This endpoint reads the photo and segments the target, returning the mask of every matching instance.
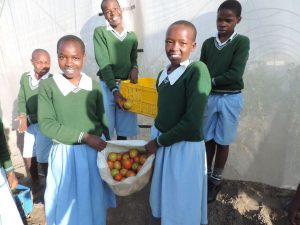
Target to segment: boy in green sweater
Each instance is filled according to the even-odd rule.
[[[40,164],[44,174],[47,175],[48,157],[52,142],[49,138],[43,135],[40,131],[37,118],[37,112],[38,92],[40,81],[49,77],[50,59],[49,53],[43,49],[35,49],[32,53],[32,57],[31,61],[34,69],[30,72],[27,72],[22,75],[20,82],[20,87],[18,97],[18,101],[19,115],[16,120],[20,121],[19,122],[18,132],[24,133],[24,137],[23,156],[25,160],[25,163],[30,173],[32,181],[32,189],[34,197],[34,203],[36,200],[35,195],[38,191],[40,186],[38,171],[38,162]]]
[[[248,58],[249,52],[249,39],[245,36],[238,34],[234,31],[235,26],[241,21],[241,4],[235,0],[226,0],[219,6],[217,16],[217,23],[218,35],[208,39],[203,43],[200,60],[204,62],[207,66],[211,76],[212,90],[208,98],[208,102],[204,116],[204,133],[206,145],[208,176],[208,202],[214,201],[221,186],[222,175],[227,159],[229,151],[229,146],[235,139],[237,135],[237,129],[240,113],[243,107],[243,99],[241,91],[244,87],[243,79],[243,75]],[[215,157],[214,169],[212,171],[212,162]]]
[[[119,4],[117,0],[103,0],[101,4],[101,8],[108,23],[108,26],[100,26],[95,29],[93,39],[94,43],[95,57],[98,65],[100,69],[97,74],[100,78],[100,83],[102,87],[104,100],[104,105],[107,116],[110,135],[113,138],[115,129],[118,140],[125,140],[127,136],[134,136],[138,135],[137,114],[124,110],[123,103],[127,100],[119,93],[119,84],[121,80],[129,79],[133,83],[137,83],[138,76],[137,57],[137,49],[138,43],[137,38],[134,32],[130,32],[125,29],[122,24],[122,12]]]

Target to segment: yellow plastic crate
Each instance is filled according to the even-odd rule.
[[[155,117],[157,113],[157,102],[158,96],[157,91],[155,86],[156,82],[156,78],[139,78],[137,84],[133,84],[128,80],[122,81],[120,85],[120,92],[124,97],[132,102],[132,106],[129,110],[129,111],[151,117]]]

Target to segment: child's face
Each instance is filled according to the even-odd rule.
[[[217,28],[219,35],[224,36],[230,36],[234,31],[235,26],[240,22],[241,18],[236,15],[234,11],[227,9],[220,9],[217,15]]]
[[[110,1],[106,1],[103,6],[103,11],[105,18],[113,28],[117,27],[118,26],[122,23],[122,12],[120,7],[117,1],[111,0]]]
[[[58,63],[60,68],[64,74],[68,79],[71,79],[80,77],[80,73],[84,62],[85,56],[81,47],[80,43],[79,43],[75,41],[66,41],[62,43],[61,43],[58,49]]]
[[[170,27],[167,32],[166,37],[165,44],[165,48],[166,54],[170,61],[172,65],[178,65],[182,62],[188,59],[190,54],[194,49],[196,46],[196,44],[194,40],[194,31],[189,27],[183,25],[177,24],[175,24]]]
[[[48,54],[41,52],[39,52],[34,55],[33,56],[31,60],[32,64],[34,68],[35,73],[39,76],[41,77],[48,73],[50,68],[50,58]]]

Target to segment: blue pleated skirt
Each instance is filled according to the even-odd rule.
[[[206,154],[204,141],[198,142],[192,142],[182,141],[167,147],[160,147],[156,153],[155,161],[150,194],[150,204],[153,216],[156,217],[161,218],[161,225],[194,225],[207,224],[207,177]],[[152,139],[159,135],[159,131],[154,127],[152,127],[151,133]]]
[[[106,225],[106,209],[109,207],[116,207],[115,195],[107,185],[101,178],[97,166],[97,151],[86,145],[76,145],[54,144],[51,149],[49,157],[49,163],[45,196],[45,206],[47,225]]]

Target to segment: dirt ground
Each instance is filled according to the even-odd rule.
[[[289,225],[287,218],[287,214],[283,209],[288,200],[292,197],[295,191],[286,189],[282,189],[259,183],[233,180],[224,180],[221,190],[215,202],[208,205],[208,213],[209,225]],[[150,214],[150,209],[148,201],[150,183],[146,187],[139,192],[126,197],[117,197],[117,208],[108,210],[107,219],[107,225],[148,225]],[[17,148],[13,148],[12,157],[20,182],[26,185],[30,185],[20,152]],[[24,219],[24,224],[31,225],[45,225],[44,208],[33,207],[33,211],[25,221]],[[142,130],[142,135],[137,138],[147,140],[147,135],[149,131],[147,128]],[[17,137],[17,140],[9,140],[17,143],[19,148],[21,147],[20,143],[21,137]],[[149,121],[143,119],[142,125],[148,125]],[[38,195],[44,195],[41,190]],[[43,177],[41,177],[43,182]]]
[[[294,193],[292,190],[282,189],[258,183],[232,180],[225,180],[223,183],[222,189],[218,196],[216,201],[208,205],[208,211],[209,225],[288,225],[287,216],[286,212],[283,210],[284,206]],[[107,221],[107,225],[148,225],[150,213],[150,209],[148,201],[149,191],[150,184],[139,192],[126,197],[117,197],[117,208],[108,210]],[[45,225],[44,212],[44,208],[33,208],[33,211],[27,219],[25,224],[32,225]]]

